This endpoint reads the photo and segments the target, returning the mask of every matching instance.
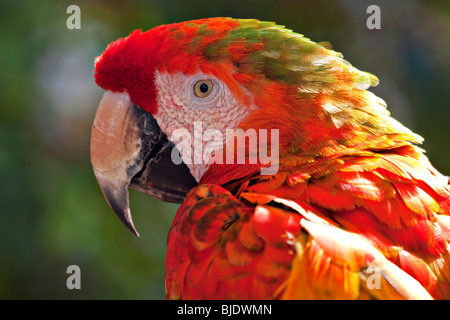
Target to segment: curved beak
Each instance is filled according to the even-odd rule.
[[[115,93],[106,91],[97,110],[92,128],[90,150],[91,160],[96,178],[107,201],[110,206],[120,219],[134,234],[139,235],[133,224],[129,206],[129,195],[128,188],[131,187],[164,201],[182,203],[188,191],[198,184],[183,163],[178,165],[173,162],[171,158],[174,146],[160,129],[153,116],[132,103],[127,93]]]

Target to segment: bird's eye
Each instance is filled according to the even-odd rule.
[[[213,85],[212,81],[208,79],[203,79],[205,80],[200,80],[195,83],[194,86],[194,94],[198,97],[203,98],[209,96],[212,91],[213,87]]]

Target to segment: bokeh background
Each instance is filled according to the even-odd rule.
[[[141,235],[138,239],[123,226],[108,207],[96,183],[89,160],[89,139],[92,122],[102,92],[95,84],[92,71],[94,60],[111,41],[127,35],[136,28],[146,30],[158,25],[205,17],[226,16],[275,21],[316,41],[327,41],[357,68],[373,73],[379,77],[380,85],[371,90],[386,101],[393,116],[425,138],[424,147],[433,164],[443,173],[450,174],[450,2],[409,0],[383,1],[342,0],[332,1],[282,0],[276,1],[254,0],[222,0],[80,1],[28,1],[0,0],[0,299],[164,299],[164,261],[167,232],[178,205],[161,203],[131,190],[131,207],[135,223]],[[81,290],[68,290],[66,286],[66,268],[73,263],[81,268]],[[366,9],[372,3],[381,7],[381,30],[368,30]],[[75,3],[81,8],[81,30],[68,30],[66,8]]]

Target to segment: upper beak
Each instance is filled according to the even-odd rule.
[[[132,103],[127,93],[115,93],[106,91],[96,113],[92,129],[90,150],[91,160],[96,178],[105,197],[110,206],[121,220],[134,234],[139,235],[133,224],[130,212],[128,186],[151,195],[161,200],[180,203],[184,200],[187,192],[197,184],[185,164],[176,165],[171,159],[172,150],[175,146],[167,140],[166,135],[162,132],[153,116]]]

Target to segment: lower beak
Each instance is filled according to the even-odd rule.
[[[129,206],[129,187],[142,191],[164,201],[182,203],[188,191],[198,184],[183,163],[178,165],[171,160],[174,144],[168,141],[166,135],[162,132],[153,116],[132,103],[127,93],[114,93],[107,91],[102,98],[95,116],[91,136],[90,154],[95,176],[106,199],[110,206],[120,219],[134,234],[139,235],[133,224]]]

